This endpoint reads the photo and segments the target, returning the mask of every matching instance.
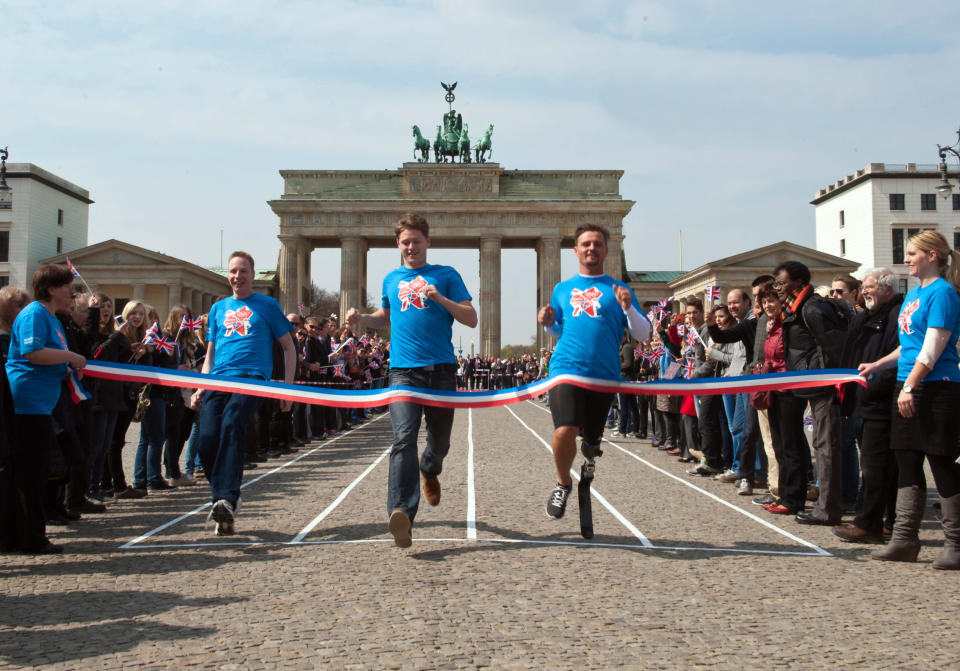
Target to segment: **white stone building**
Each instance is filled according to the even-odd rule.
[[[30,163],[7,163],[6,181],[11,190],[0,198],[0,286],[11,284],[30,290],[33,275],[41,259],[69,252],[86,246],[88,234],[88,212],[91,202],[88,191]]]
[[[815,206],[816,250],[858,262],[861,268],[887,266],[901,276],[901,289],[905,291],[908,286],[906,267],[903,263],[903,252],[909,236],[923,229],[934,229],[940,232],[955,249],[960,249],[960,195],[955,193],[945,200],[937,194],[936,187],[941,181],[936,165],[870,163],[864,168],[819,190],[811,203]],[[951,173],[951,178],[956,178],[958,173]]]

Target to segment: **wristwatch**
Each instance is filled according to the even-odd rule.
[[[910,384],[905,383],[902,388],[902,391],[908,393],[913,393],[913,389]]]

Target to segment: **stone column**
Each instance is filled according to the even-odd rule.
[[[482,237],[480,243],[480,296],[479,300],[480,352],[481,356],[499,357],[500,352],[501,322],[500,296],[501,286],[501,239],[497,237]]]
[[[298,238],[296,248],[296,287],[294,309],[301,303],[307,303],[308,299],[306,295],[308,293],[309,271],[307,267],[307,261],[305,253],[305,241]]]
[[[280,290],[280,303],[285,314],[296,310],[298,292],[297,255],[296,237],[292,236],[281,237],[281,252],[279,260]]]
[[[145,301],[145,286],[146,286],[144,282],[135,282],[132,284],[133,290],[133,300],[139,301],[141,302]]]
[[[183,302],[183,289],[181,281],[171,281],[168,286],[168,310],[177,305]]]
[[[341,279],[339,320],[342,323],[348,310],[353,306],[362,311],[362,288],[361,271],[365,264],[365,257],[364,240],[355,237],[341,239]]]
[[[620,282],[624,279],[622,275],[622,246],[623,236],[611,233],[608,243],[608,253],[604,263],[604,272]]]
[[[549,305],[554,287],[561,281],[561,239],[558,235],[548,237],[541,237],[536,243],[537,261],[537,310],[544,306]],[[537,323],[535,327],[537,347],[553,348],[557,339],[545,333],[542,327]]]

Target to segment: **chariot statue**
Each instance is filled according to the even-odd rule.
[[[463,121],[462,115],[452,108],[452,104],[455,99],[453,91],[457,85],[457,81],[450,85],[440,82],[446,93],[445,97],[450,109],[442,116],[442,124],[437,126],[436,138],[433,142],[434,161],[439,162],[454,162],[469,163],[473,161],[472,148],[478,162],[484,162],[492,149],[491,137],[494,125],[488,125],[483,137],[475,148],[471,147],[467,125]],[[413,125],[414,155],[418,162],[425,162],[429,160],[430,141],[422,136],[419,126]]]

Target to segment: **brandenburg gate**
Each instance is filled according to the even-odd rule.
[[[479,355],[499,356],[501,340],[501,249],[535,248],[537,256],[537,306],[546,304],[561,276],[560,249],[573,247],[573,233],[581,223],[599,223],[611,233],[605,271],[612,276],[622,278],[623,219],[634,204],[619,195],[620,170],[508,170],[484,159],[491,146],[492,123],[471,149],[467,125],[452,107],[454,85],[443,85],[450,108],[432,146],[437,163],[428,162],[431,143],[421,136],[419,127],[413,126],[414,155],[420,151],[419,159],[396,170],[281,170],[285,189],[280,199],[268,202],[280,219],[281,252],[279,262],[280,300],[285,312],[295,311],[298,303],[309,303],[311,251],[316,248],[341,248],[340,315],[346,314],[348,307],[361,307],[366,296],[367,250],[378,247],[396,247],[393,224],[408,211],[424,216],[430,225],[432,247],[479,249],[480,291],[474,298],[479,314]],[[551,346],[553,340],[536,327],[538,346]]]

